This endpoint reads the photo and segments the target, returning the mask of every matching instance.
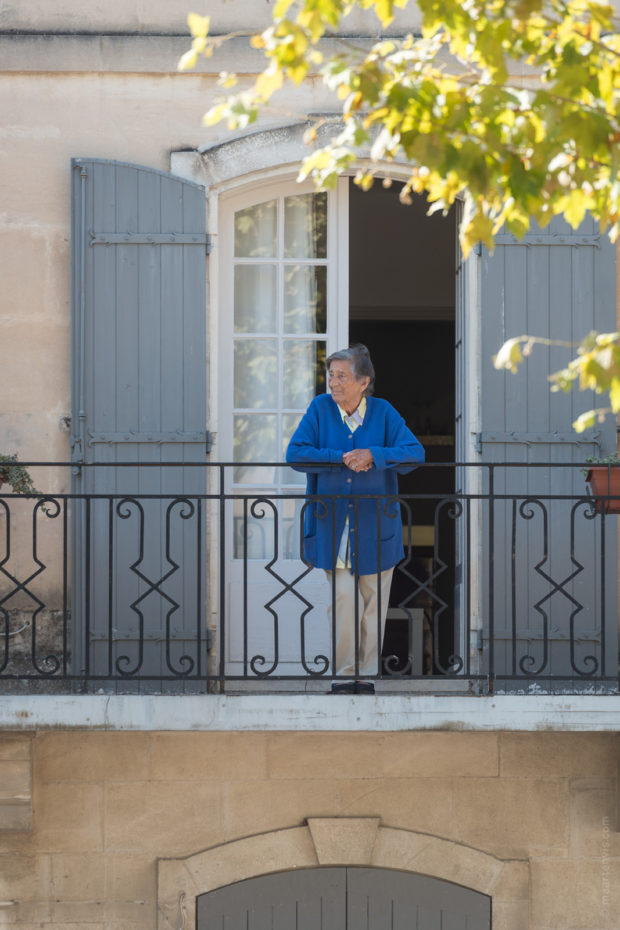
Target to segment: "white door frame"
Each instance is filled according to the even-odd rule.
[[[208,424],[215,436],[213,461],[222,460],[222,443],[219,436],[222,425],[218,402],[220,387],[220,360],[211,348],[220,345],[220,202],[221,198],[259,185],[284,184],[295,179],[307,148],[303,140],[306,123],[258,131],[199,152],[172,152],[170,169],[175,174],[206,186],[207,229],[212,238],[213,250],[209,264],[207,324],[209,355],[206,361],[208,373]],[[480,410],[481,335],[480,290],[481,256],[473,251],[464,264],[464,288],[462,334],[466,342],[463,361],[467,368],[467,391],[462,400],[463,420],[462,447],[456,457],[473,464],[481,458],[475,447],[475,435],[479,430]],[[339,221],[337,237],[339,255],[338,308],[348,308],[348,225]],[[208,568],[208,625],[215,635],[222,615],[218,589],[219,577],[219,559],[211,557]],[[482,593],[478,579],[473,573],[469,597],[472,631],[482,616]],[[395,181],[407,181],[410,175],[409,165],[395,162],[377,166],[378,174],[388,176]],[[212,509],[208,527],[208,552],[219,553],[219,523]],[[348,315],[343,310],[338,316],[335,339],[336,347],[348,343]],[[472,520],[472,564],[480,564],[482,536],[477,520]],[[348,214],[348,176],[340,179],[338,187],[339,206],[337,215]],[[481,478],[477,469],[468,469],[471,474],[465,490],[476,494]],[[212,469],[208,482],[209,493],[218,494],[218,475]],[[363,158],[351,168],[351,175],[360,167],[367,167]],[[335,347],[328,341],[328,353]]]

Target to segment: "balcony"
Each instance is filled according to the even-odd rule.
[[[301,559],[304,511],[314,504],[333,522],[333,499],[308,498],[283,463],[150,464],[143,462],[78,467],[55,463],[31,463],[37,488],[62,487],[73,467],[73,492],[51,490],[32,497],[0,492],[0,692],[6,694],[255,694],[327,692],[333,678],[335,597],[323,571],[314,570]],[[361,674],[358,666],[351,679],[373,681],[378,695],[610,695],[618,692],[617,517],[610,511],[615,497],[593,498],[586,488],[580,465],[428,464],[416,469],[414,483],[422,490],[388,499],[348,498],[356,513],[362,506],[401,522],[405,556],[394,572],[381,661],[373,674]],[[243,486],[251,472],[252,487]]]

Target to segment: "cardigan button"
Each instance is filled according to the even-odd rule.
[[[350,479],[349,477],[347,480],[347,483],[351,483],[352,481],[351,477]]]

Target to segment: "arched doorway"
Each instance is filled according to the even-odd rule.
[[[308,869],[275,873],[246,880],[197,896],[197,930],[299,930],[411,930],[488,930],[491,926],[491,897],[450,882],[414,873],[378,868],[337,867]]]

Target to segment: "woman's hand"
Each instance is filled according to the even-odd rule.
[[[343,462],[345,466],[354,471],[359,472],[367,471],[372,468],[374,463],[372,455],[369,449],[355,449],[348,452],[343,453]]]

